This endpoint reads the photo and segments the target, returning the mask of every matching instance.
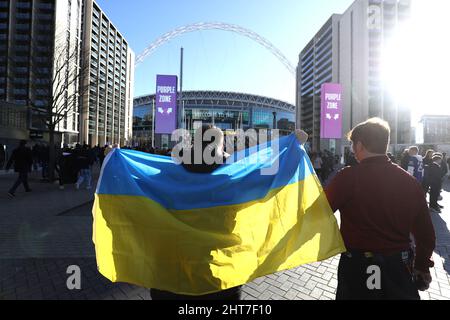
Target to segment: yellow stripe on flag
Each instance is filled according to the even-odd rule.
[[[334,216],[315,175],[311,175],[305,180],[273,191],[262,200],[238,205],[183,211],[170,211],[146,197],[106,195],[96,195],[93,211],[94,219],[94,233],[93,238],[96,248],[97,262],[100,273],[113,282],[126,282],[149,288],[154,288],[189,295],[203,295],[245,284],[259,277],[313,262],[321,261],[346,251]]]

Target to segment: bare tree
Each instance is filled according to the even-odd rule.
[[[76,115],[81,113],[80,109],[83,97],[89,88],[89,66],[87,57],[81,48],[81,42],[69,38],[65,30],[52,37],[50,29],[48,34],[38,34],[30,37],[31,47],[31,52],[12,52],[8,57],[8,68],[7,72],[10,91],[19,86],[23,87],[24,83],[18,82],[15,76],[16,67],[25,67],[29,69],[29,79],[33,79],[28,85],[28,105],[30,109],[30,113],[37,124],[40,130],[47,132],[49,136],[49,178],[53,182],[56,163],[55,140],[59,125],[66,119],[68,114]],[[46,104],[37,103],[36,93],[41,90],[45,90]]]
[[[76,43],[70,43],[69,40],[64,39],[61,41],[56,41],[59,45],[46,48],[51,58],[52,67],[51,74],[48,85],[50,92],[47,103],[43,106],[38,106],[31,98],[29,103],[33,113],[38,117],[39,121],[48,133],[49,137],[49,177],[50,181],[54,181],[54,173],[56,165],[56,155],[55,140],[59,125],[66,119],[68,114],[79,114],[81,99],[89,88],[87,82],[89,69],[83,54]],[[39,63],[35,58],[31,58],[31,69],[38,69]],[[32,82],[31,86],[34,92],[37,90],[37,84]]]

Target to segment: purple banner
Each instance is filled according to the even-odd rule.
[[[322,85],[321,92],[321,139],[342,139],[342,94],[343,96],[342,87],[340,84],[326,83]]]
[[[177,76],[165,75],[157,75],[156,101],[155,106],[155,134],[170,134],[177,129],[177,83],[178,85]]]

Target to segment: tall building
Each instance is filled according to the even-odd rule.
[[[411,132],[411,115],[409,110],[400,106],[383,86],[381,64],[383,48],[400,24],[409,18],[411,13],[411,2],[407,0],[357,0],[342,14],[336,14],[332,16],[300,54],[297,72],[297,124],[310,134],[312,138],[313,149],[318,150],[336,148],[337,152],[343,152],[345,141],[321,139],[320,134],[320,124],[321,112],[320,107],[321,85],[327,82],[340,83],[343,87],[343,137],[355,125],[370,118],[375,116],[383,118],[390,123],[392,130],[391,144],[406,144],[410,142]]]
[[[440,145],[445,144],[450,145],[450,116],[430,115],[424,115],[421,119],[417,134],[417,143],[424,144],[436,144]]]
[[[81,141],[92,145],[119,144],[123,145],[130,142],[132,138],[134,72],[135,56],[128,43],[106,15],[93,0],[84,1],[82,36],[83,42],[83,55],[84,63],[88,68],[87,77],[84,84],[89,87],[82,98],[81,113],[82,125],[80,129]]]
[[[57,141],[68,143],[85,142],[92,145],[97,144],[115,143],[126,144],[131,140],[134,69],[134,55],[127,42],[93,0],[0,0],[0,100],[10,109],[12,105],[27,107],[29,118],[27,131],[47,131],[43,119],[52,105],[58,136]],[[13,130],[1,130],[8,133],[0,135],[0,140],[7,141],[23,139],[23,135],[12,134]]]
[[[31,107],[29,129],[44,130],[45,126],[40,116],[48,106],[53,104],[61,109],[64,105],[64,113],[61,120],[57,125],[57,132],[78,135],[78,101],[68,101],[74,91],[78,91],[78,84],[72,80],[78,76],[78,63],[67,63],[70,58],[75,62],[79,61],[81,16],[81,0],[0,0],[0,100],[20,106]],[[51,98],[61,91],[61,97],[57,103],[52,103]],[[72,56],[68,52],[73,52]],[[59,75],[56,70],[60,70]]]
[[[313,143],[312,148],[316,150],[322,149],[324,144],[320,145],[321,103],[321,87],[322,83],[339,82],[339,56],[340,52],[339,47],[339,23],[340,15],[334,14],[326,23],[302,51],[299,58],[299,63],[297,69],[297,124],[313,138]]]

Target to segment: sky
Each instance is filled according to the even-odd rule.
[[[353,0],[167,0],[97,0],[98,4],[124,36],[137,56],[162,35],[179,27],[200,22],[220,22],[238,25],[255,32],[269,41],[285,55],[293,66],[297,65],[299,53],[333,13],[342,13],[352,4]],[[295,78],[275,56],[259,44],[241,35],[220,30],[194,32],[182,35],[163,45],[136,68],[134,97],[155,93],[156,74],[180,74],[180,48],[184,46],[184,73],[183,90],[215,90],[241,92],[266,96],[295,104]],[[415,4],[415,31],[405,35],[400,34],[390,49],[391,55],[388,62],[390,73],[388,82],[407,103],[411,103],[415,120],[423,114],[450,114],[450,99],[444,100],[432,92],[447,92],[450,84],[450,47],[449,26],[450,0],[414,0]],[[411,69],[416,72],[415,76],[411,75]]]
[[[174,0],[170,1],[150,0],[97,0],[99,5],[128,41],[137,56],[149,45],[163,34],[179,27],[200,22],[220,22],[234,24],[253,31],[269,41],[283,53],[293,65],[297,65],[299,53],[333,13],[342,13],[354,0]],[[184,47],[184,65],[183,90],[215,90],[241,92],[266,96],[295,104],[295,78],[275,56],[261,45],[246,37],[228,31],[213,30],[209,31],[199,31],[183,35],[162,46],[136,68],[135,83],[135,97],[154,93],[156,86],[155,80],[157,74],[179,74],[180,66],[180,48]]]

